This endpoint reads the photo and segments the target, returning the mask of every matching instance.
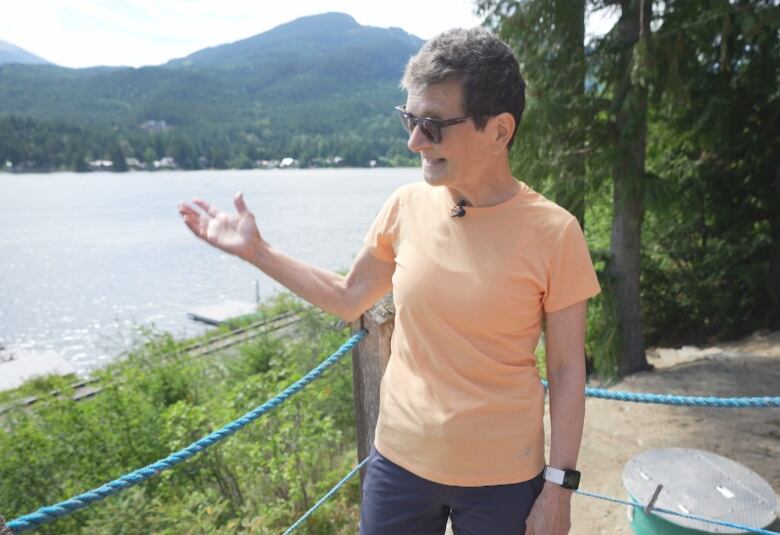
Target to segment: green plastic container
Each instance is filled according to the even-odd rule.
[[[654,514],[645,514],[642,509],[634,508],[629,515],[631,519],[631,527],[634,534],[639,535],[697,535],[717,533],[743,534],[747,534],[751,532],[733,530],[727,531],[706,531],[685,527],[666,520],[661,516]],[[632,496],[630,501],[638,502]],[[710,525],[715,529],[716,525]]]
[[[649,450],[634,457],[626,464],[623,474],[623,481],[631,501],[644,505],[651,499],[658,485],[664,485],[654,505],[661,508],[751,527],[765,529],[774,522],[780,510],[776,494],[770,485],[755,472],[727,458],[699,450],[675,448]],[[643,508],[633,508],[629,513],[632,530],[637,535],[671,535],[748,534],[748,531],[660,513],[645,513]]]

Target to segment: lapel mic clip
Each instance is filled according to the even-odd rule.
[[[459,200],[456,204],[452,209],[450,213],[450,217],[463,217],[467,214],[464,207],[466,204],[466,200]]]

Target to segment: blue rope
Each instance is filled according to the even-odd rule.
[[[716,525],[728,527],[740,530],[744,532],[751,532],[766,535],[780,535],[778,532],[748,526],[691,514],[685,514],[659,507],[651,507],[652,513],[662,513],[699,521]],[[302,516],[282,534],[289,535],[295,530],[325,502],[363,467],[367,462],[369,458],[366,458],[354,468],[338,483],[316,503]],[[625,505],[644,510],[645,506],[635,502],[631,502],[595,493],[577,489],[576,493],[581,495],[615,503]]]
[[[585,392],[586,397],[641,403],[687,406],[733,408],[741,408],[748,407],[753,408],[780,407],[780,396],[770,397],[739,397],[727,398],[707,396],[680,396],[669,394],[653,394],[626,392],[586,387]],[[547,380],[542,380],[545,389],[549,388]]]
[[[661,513],[699,521],[703,522],[755,533],[766,535],[780,535],[778,532],[732,523],[727,521],[717,520],[690,514],[685,514],[659,507],[651,507],[651,513]],[[582,495],[632,507],[644,510],[645,506],[635,502],[631,502],[610,497],[596,493],[589,492],[582,490],[577,490],[576,493]]]
[[[337,351],[302,378],[294,383],[274,398],[220,429],[193,443],[187,447],[163,459],[132,472],[102,486],[55,505],[44,507],[35,512],[18,518],[6,524],[14,533],[21,533],[75,512],[175,466],[213,445],[227,438],[264,414],[275,408],[320,376],[329,368],[335,364],[367,335],[367,331],[363,328],[341,346]]]
[[[282,534],[284,535],[288,535],[298,528],[310,516],[350,479],[368,462],[368,456],[354,468],[338,483],[329,491],[292,525]]]

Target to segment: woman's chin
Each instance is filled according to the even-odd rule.
[[[424,161],[422,166],[423,176],[426,182],[431,185],[442,185],[446,183],[447,174],[446,171],[446,161],[442,161],[434,163],[429,163],[428,161]]]

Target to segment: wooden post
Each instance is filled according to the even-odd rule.
[[[364,327],[368,332],[368,336],[353,349],[353,386],[355,405],[358,463],[368,456],[373,443],[376,424],[378,416],[380,383],[390,357],[390,343],[394,325],[395,311],[391,294],[389,294],[351,325],[353,333]],[[365,469],[360,469],[361,495]]]

